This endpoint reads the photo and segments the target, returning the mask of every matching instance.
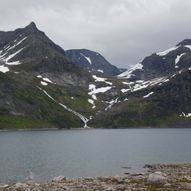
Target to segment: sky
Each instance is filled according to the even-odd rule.
[[[3,31],[13,30],[17,28],[21,28],[27,25],[33,20],[39,29],[43,31],[56,43],[66,50],[71,49],[86,48],[100,53],[112,64],[122,68],[127,68],[141,62],[143,58],[155,52],[161,51],[169,48],[186,38],[191,38],[191,26],[190,22],[191,14],[191,0],[5,0],[0,0],[0,30]]]

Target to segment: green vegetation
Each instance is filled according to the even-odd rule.
[[[0,96],[2,97],[1,102],[3,102],[3,107],[0,107],[0,128],[34,128],[43,127],[72,128],[83,127],[83,122],[76,116],[70,112],[66,110],[58,104],[60,102],[79,112],[85,113],[90,109],[90,105],[87,101],[88,97],[81,89],[79,95],[79,96],[73,100],[67,94],[67,90],[64,90],[64,87],[62,87],[51,85],[42,88],[46,90],[50,95],[54,97],[58,103],[50,99],[43,91],[37,87],[42,85],[40,85],[39,80],[26,73],[22,73],[20,76],[13,74],[12,76],[6,77],[6,86],[4,85],[5,81],[3,80],[0,81],[0,89],[1,87]],[[3,73],[2,76],[6,76]]]
[[[107,81],[113,82],[113,86],[119,86],[118,89],[101,94],[97,94],[96,106],[95,110],[92,110],[92,106],[87,100],[92,98],[88,94],[87,85],[79,85],[76,81],[73,85],[69,79],[69,83],[63,84],[63,83],[55,85],[50,83],[46,86],[42,86],[39,79],[34,74],[24,71],[18,74],[12,73],[0,74],[0,99],[1,103],[0,110],[0,122],[1,128],[21,128],[44,127],[71,128],[75,128],[82,127],[84,124],[79,118],[59,105],[60,102],[73,110],[87,117],[93,116],[93,118],[88,125],[93,127],[104,128],[150,127],[166,127],[170,126],[175,127],[188,127],[190,123],[191,118],[180,117],[181,112],[185,112],[187,115],[191,110],[191,104],[190,100],[191,96],[190,79],[190,73],[182,73],[181,75],[160,87],[155,86],[125,95],[121,93],[121,81],[109,77]],[[108,105],[102,100],[109,100],[116,99],[115,94],[121,102],[116,104],[106,112],[105,109]],[[155,92],[151,97],[145,99],[142,97],[150,92]],[[39,87],[40,87],[53,97],[55,101],[46,95]],[[103,87],[105,83],[100,85],[100,83],[95,87]],[[128,97],[128,101],[123,101],[123,100]],[[58,81],[64,79],[58,79]],[[10,116],[10,121],[8,120]]]
[[[164,108],[163,111],[160,111],[160,108],[156,108],[155,102],[151,102],[151,101],[139,98],[132,98],[126,102],[122,104],[110,111],[104,114],[99,115],[94,119],[91,121],[91,125],[97,127],[107,127],[111,128],[126,127],[162,127],[172,126],[176,124],[177,122],[181,122],[183,123],[190,120],[190,119],[181,118],[178,114],[174,112],[170,112]]]
[[[34,128],[46,128],[53,127],[55,126],[47,121],[43,120],[39,120],[32,118],[24,116],[16,116],[4,115],[0,115],[0,129],[9,128],[21,129]]]

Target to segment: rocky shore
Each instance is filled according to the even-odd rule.
[[[63,176],[56,177],[48,182],[37,182],[31,181],[20,183],[13,183],[9,185],[4,184],[0,184],[0,191],[65,191],[63,190],[70,191],[186,191],[191,190],[191,164],[172,164],[164,165],[159,164],[155,165],[146,165],[148,171],[144,173],[134,174],[128,174],[124,177],[116,176],[103,177],[89,178],[69,179]]]

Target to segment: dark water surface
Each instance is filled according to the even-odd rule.
[[[64,175],[68,177],[96,176],[113,175],[117,174],[121,175],[129,170],[122,168],[123,166],[133,167],[133,169],[137,169],[141,167],[145,164],[162,163],[182,163],[191,162],[191,129],[128,129],[108,130],[104,129],[98,130],[91,129],[93,130],[74,130],[52,131],[39,131],[17,132],[0,132],[0,182],[17,181],[25,180],[27,169],[30,169],[34,174],[36,180],[45,180],[60,175]]]

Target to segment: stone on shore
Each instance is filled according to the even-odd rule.
[[[9,185],[7,184],[0,184],[0,189],[3,189],[9,187]]]
[[[166,175],[163,173],[159,171],[160,172],[155,172],[151,174],[149,174],[147,182],[148,181],[149,183],[160,184],[165,184],[167,181]]]
[[[65,181],[67,178],[64,176],[57,176],[59,177],[55,177],[51,180],[54,182],[60,183]]]
[[[90,177],[74,179],[70,179],[63,176],[59,176],[54,178],[50,181],[39,182],[29,181],[25,183],[18,183],[7,185],[0,184],[0,191],[191,191],[191,164],[184,164],[176,165],[172,164],[166,165],[159,164],[157,165],[152,165],[150,171],[140,175],[141,174],[130,174],[127,176],[119,176],[97,177]]]
[[[16,183],[14,186],[15,189],[18,190],[27,190],[27,189],[29,186],[25,183]]]

